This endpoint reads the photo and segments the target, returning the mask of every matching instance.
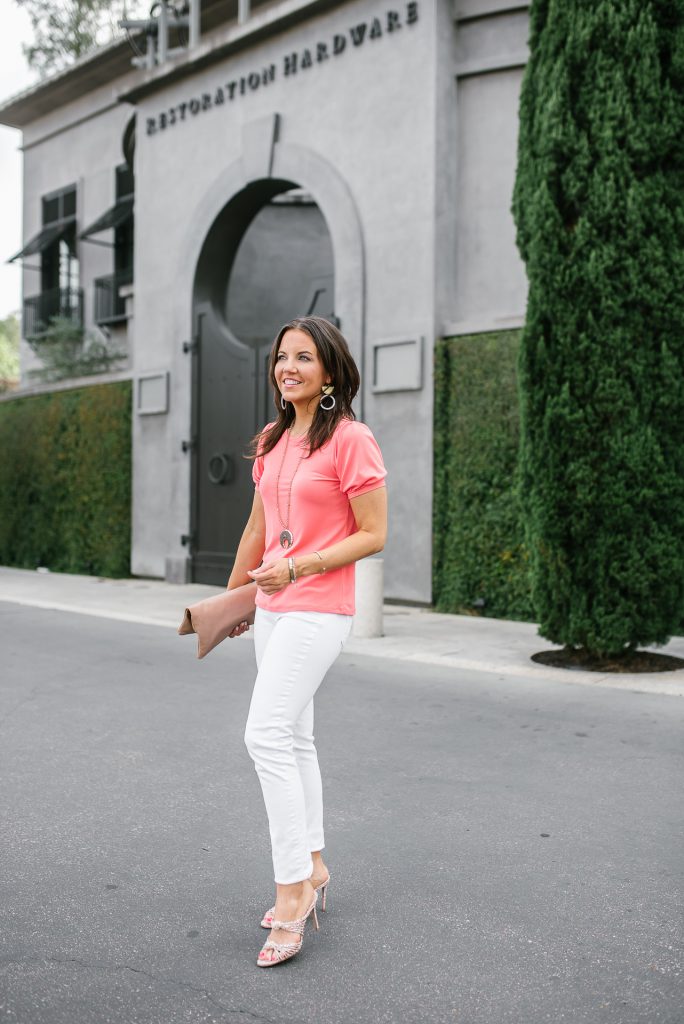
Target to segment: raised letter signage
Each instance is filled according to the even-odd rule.
[[[401,9],[388,9],[383,16],[356,23],[344,32],[337,32],[325,41],[318,41],[298,51],[293,51],[283,54],[280,69],[283,78],[289,78],[313,67],[332,56],[337,57],[347,51],[348,40],[354,48],[362,47],[369,40],[373,41],[393,35],[404,25],[410,26],[418,21],[418,0],[410,0]],[[151,136],[187,120],[186,113],[190,113],[193,118],[202,112],[225,104],[276,81],[278,65],[273,63],[259,69],[253,69],[238,79],[214,86],[212,90],[190,98],[156,115],[146,118],[146,135]]]

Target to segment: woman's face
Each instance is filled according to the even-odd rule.
[[[298,329],[289,329],[282,337],[276,358],[275,369],[275,378],[279,391],[285,400],[306,406],[321,395],[321,387],[330,380],[321,361],[314,340],[305,332]]]

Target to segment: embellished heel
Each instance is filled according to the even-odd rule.
[[[316,911],[316,904],[318,897],[318,892],[314,891],[313,901],[304,916],[293,921],[285,922],[274,919],[271,924],[273,929],[291,932],[299,938],[291,942],[279,943],[272,940],[267,940],[261,950],[257,962],[258,967],[268,967],[276,965],[294,957],[301,949],[306,922],[311,914],[313,914],[314,926],[318,931],[318,923]],[[266,950],[273,950],[273,956],[269,959],[264,956]]]

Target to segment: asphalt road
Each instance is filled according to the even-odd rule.
[[[257,777],[242,740],[254,669],[250,642],[228,642],[202,662],[195,661],[195,642],[164,629],[0,603],[0,757],[2,772],[2,868],[0,880],[0,1021],[24,1024],[377,1024],[559,1024],[680,1024],[684,1018],[682,931],[684,703],[677,697],[538,682],[344,654],[316,697],[316,736],[324,778],[328,862],[332,879],[319,933],[308,926],[302,954],[276,969],[258,970],[254,961],[266,935],[258,921],[274,895],[267,826]]]

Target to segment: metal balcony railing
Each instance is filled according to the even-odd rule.
[[[125,320],[126,316],[125,300],[119,294],[120,287],[132,283],[133,278],[132,269],[118,271],[113,274],[94,279],[94,321],[99,326],[107,325]]]
[[[24,334],[26,338],[38,337],[47,330],[53,317],[61,317],[69,319],[78,327],[83,327],[83,293],[81,289],[67,288],[55,288],[25,299],[23,307],[23,324]]]

